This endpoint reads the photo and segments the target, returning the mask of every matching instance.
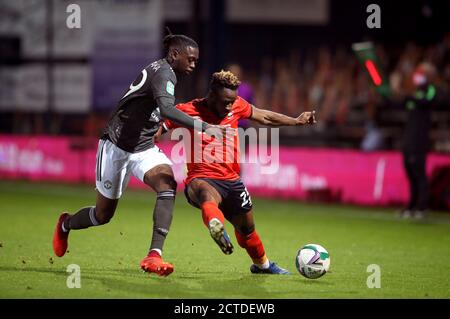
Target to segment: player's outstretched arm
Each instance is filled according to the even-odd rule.
[[[276,127],[281,126],[292,126],[310,124],[316,124],[315,111],[305,112],[301,113],[297,118],[295,118],[282,114],[274,112],[267,110],[260,109],[252,105],[252,114],[251,119],[263,125]]]
[[[194,118],[179,110],[171,104],[171,99],[163,97],[159,97],[157,100],[158,108],[159,106],[161,116],[166,119],[173,121],[181,126],[196,130],[200,130],[203,132],[210,128],[215,128],[221,131],[225,132],[226,128],[222,126],[216,125],[212,125],[208,123]]]

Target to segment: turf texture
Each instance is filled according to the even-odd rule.
[[[71,212],[94,203],[95,193],[93,186],[0,181],[0,298],[407,298],[450,298],[450,213],[432,213],[426,221],[402,220],[396,217],[392,208],[373,208],[350,206],[314,204],[253,198],[256,227],[263,241],[268,257],[292,272],[292,276],[254,275],[249,272],[251,261],[244,250],[238,247],[231,225],[226,225],[235,247],[234,254],[225,256],[212,240],[203,224],[198,210],[188,205],[182,193],[178,193],[172,227],[165,245],[164,258],[175,265],[174,273],[165,278],[143,273],[138,265],[147,252],[152,228],[152,214],[155,197],[152,192],[127,190],[120,202],[115,216],[109,224],[84,230],[70,232],[69,253],[61,259],[53,255],[51,243],[53,231],[59,213],[65,209]],[[331,271],[317,280],[304,279],[295,268],[295,256],[298,249],[307,243],[316,243],[325,247],[331,255]],[[80,267],[81,288],[68,288],[67,281],[70,275],[66,268],[73,263]],[[379,265],[381,288],[368,288],[367,281],[373,273],[368,271],[373,264]]]

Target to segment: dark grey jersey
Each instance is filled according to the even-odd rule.
[[[104,131],[104,135],[112,141],[115,145],[124,150],[131,153],[139,152],[150,148],[154,146],[153,136],[157,132],[161,118],[161,114],[157,105],[156,99],[162,97],[173,106],[175,102],[174,90],[177,81],[175,73],[165,59],[162,59],[149,64],[134,81],[119,102],[108,123]]]

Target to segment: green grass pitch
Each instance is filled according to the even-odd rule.
[[[94,202],[95,194],[93,187],[1,181],[0,189],[0,298],[450,298],[450,218],[446,213],[434,214],[426,223],[398,220],[390,209],[311,204],[254,198],[254,209],[257,228],[270,258],[292,272],[292,276],[253,275],[248,271],[251,262],[244,250],[237,246],[231,226],[226,224],[235,246],[235,252],[228,256],[224,255],[209,236],[207,229],[203,226],[199,211],[189,206],[182,193],[178,194],[172,227],[165,246],[164,257],[175,265],[175,273],[165,278],[140,272],[139,263],[146,253],[150,242],[154,194],[150,192],[127,190],[120,203],[116,215],[108,225],[71,232],[68,253],[62,258],[53,257],[51,242],[54,225],[61,210],[73,211]],[[295,254],[300,247],[308,243],[322,244],[331,255],[331,271],[320,279],[309,280],[299,275],[295,268]],[[69,275],[66,271],[69,264],[78,264],[81,270],[81,288],[69,289],[66,284]],[[370,274],[366,268],[372,264],[380,265],[381,272],[381,288],[368,289],[366,282]]]

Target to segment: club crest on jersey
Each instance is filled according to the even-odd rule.
[[[109,188],[110,190],[112,186],[112,182],[108,180],[107,179],[104,183],[104,187],[109,190]]]
[[[169,94],[174,95],[174,85],[171,81],[167,81],[166,88],[166,90]]]

